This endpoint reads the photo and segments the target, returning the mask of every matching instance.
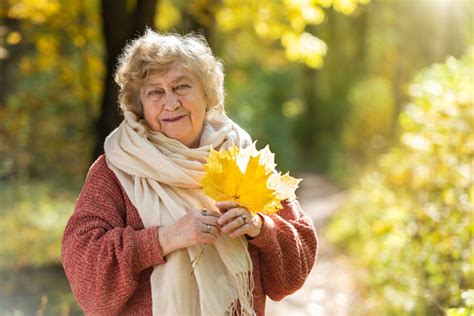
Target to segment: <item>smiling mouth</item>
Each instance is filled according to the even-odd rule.
[[[175,122],[185,117],[187,115],[180,115],[182,116],[178,116],[170,118],[163,119],[163,121],[168,122]]]

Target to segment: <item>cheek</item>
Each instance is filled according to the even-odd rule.
[[[159,114],[155,107],[148,105],[143,104],[143,108],[144,114],[144,118],[149,127],[154,131],[160,131],[161,125],[160,127],[159,118]]]
[[[206,102],[202,95],[201,97],[195,98],[200,101],[193,103],[193,116],[192,114],[193,119],[193,123],[199,125],[195,127],[199,128],[203,124],[206,112]]]
[[[192,117],[193,120],[193,124],[196,129],[199,129],[203,124],[205,116],[205,108],[198,108],[194,109]]]

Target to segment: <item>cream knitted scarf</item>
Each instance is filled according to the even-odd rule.
[[[209,154],[209,148],[227,148],[233,145],[244,147],[251,143],[249,135],[222,113],[217,119],[206,119],[199,148],[189,148],[178,141],[167,137],[163,134],[149,130],[144,120],[138,120],[136,115],[126,110],[124,121],[107,138],[104,145],[107,162],[109,166],[117,176],[133,204],[137,209],[145,227],[171,225],[186,214],[192,208],[216,209],[213,201],[204,194],[200,184],[204,171],[202,165]],[[252,290],[253,286],[252,265],[245,238],[232,239],[222,234],[215,243],[207,245],[193,274],[191,262],[200,252],[202,245],[193,246],[169,254],[165,264],[154,267],[151,277],[153,315],[231,315],[238,311],[243,315],[254,315],[252,304]]]

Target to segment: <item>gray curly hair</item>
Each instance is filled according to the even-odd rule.
[[[223,63],[214,56],[204,37],[197,34],[182,35],[171,33],[161,34],[147,28],[144,35],[131,41],[124,49],[118,60],[117,69],[115,75],[115,80],[119,87],[118,101],[122,111],[128,110],[143,118],[143,106],[140,100],[139,91],[151,75],[167,71],[171,66],[179,64],[189,69],[201,82],[207,101],[206,111],[224,113],[224,89],[223,84],[224,78]]]

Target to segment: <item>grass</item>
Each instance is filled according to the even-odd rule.
[[[79,188],[60,184],[50,181],[20,181],[0,182],[0,248],[0,315],[82,315],[81,311],[75,302],[60,263],[61,239],[68,218],[73,211]]]

